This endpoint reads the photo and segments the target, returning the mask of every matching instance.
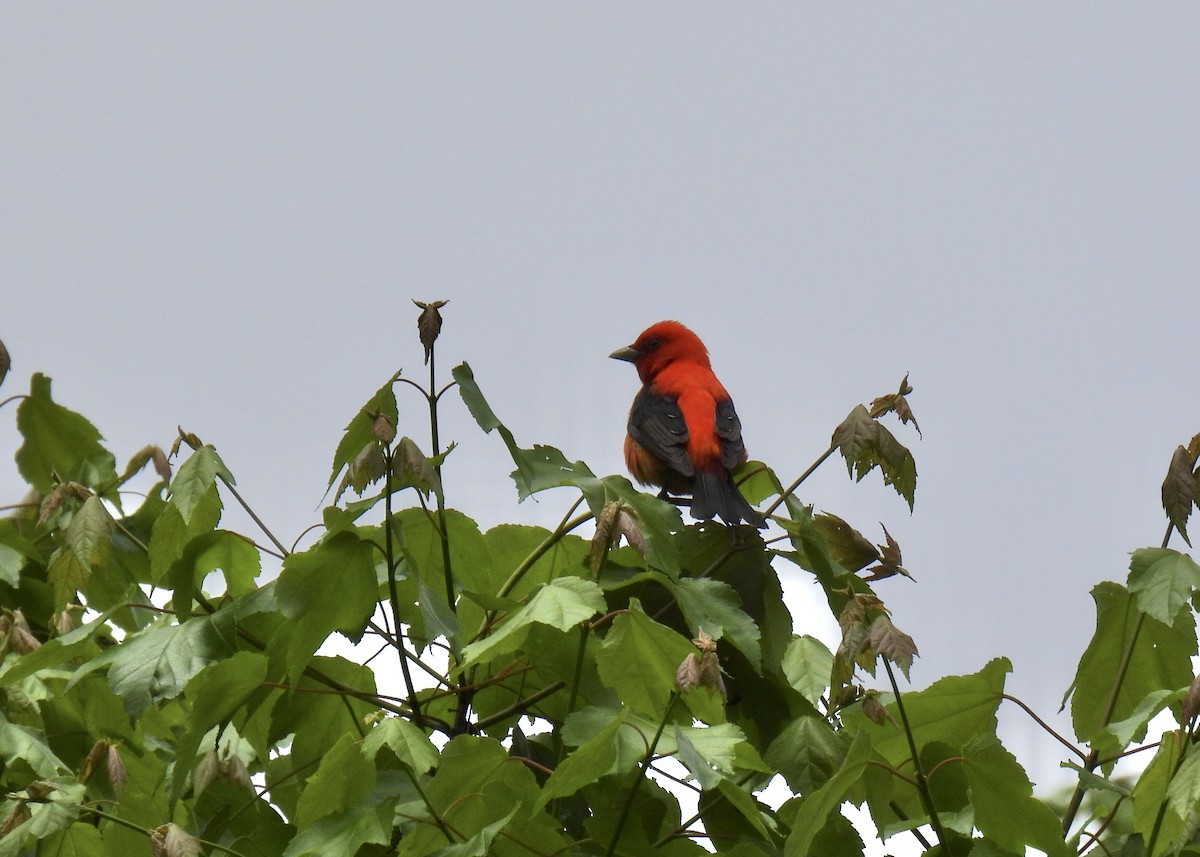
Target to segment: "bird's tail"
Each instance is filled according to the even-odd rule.
[[[710,519],[717,516],[730,525],[744,522],[760,529],[765,528],[766,522],[763,516],[751,507],[726,473],[713,471],[696,471],[693,481],[693,494],[691,508],[691,515],[697,519]]]

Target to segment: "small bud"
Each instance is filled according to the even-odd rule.
[[[1193,719],[1200,715],[1200,676],[1197,676],[1192,682],[1181,704],[1180,720],[1181,726],[1187,727]]]
[[[386,445],[391,443],[395,437],[395,429],[388,414],[380,412],[375,414],[372,421],[372,433]]]

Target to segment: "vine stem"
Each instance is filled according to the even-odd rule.
[[[669,720],[672,709],[679,698],[679,692],[673,692],[656,732],[643,759],[635,780],[620,813],[613,835],[606,852],[605,857],[610,857],[614,854],[635,799],[642,782],[646,779],[653,755]]]
[[[927,777],[922,765],[910,722],[908,718],[899,687],[890,661],[884,658],[883,663],[894,693],[897,709],[909,747],[914,769],[917,788],[935,834],[946,853],[953,855],[929,788]]]

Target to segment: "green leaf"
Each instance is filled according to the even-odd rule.
[[[113,692],[122,697],[129,715],[136,717],[155,701],[173,698],[182,691],[190,679],[207,666],[233,654],[232,637],[228,614],[218,613],[211,616],[196,617],[182,624],[164,623],[127,638],[118,646],[108,650],[91,663],[95,666],[109,665],[108,681]]]
[[[903,698],[906,715],[918,750],[929,742],[938,742],[954,747],[960,746],[978,734],[994,734],[996,727],[996,713],[1004,688],[1006,674],[1011,671],[1011,663],[1005,658],[992,659],[979,673],[961,676],[948,676],[937,681],[924,690],[904,693]],[[905,733],[892,723],[876,724],[863,713],[860,705],[842,712],[845,722],[851,728],[861,728],[870,732],[873,746],[888,762],[899,767],[911,765],[911,753]],[[893,703],[888,707],[896,723],[900,720]]]
[[[55,589],[55,600],[57,605],[65,605],[73,599],[77,591],[85,588],[91,572],[109,559],[111,552],[111,541],[115,526],[111,516],[98,496],[91,495],[73,517],[63,536],[63,544],[51,558],[48,570],[48,576]]]
[[[835,812],[853,788],[857,786],[869,761],[871,748],[871,743],[865,732],[857,732],[840,768],[826,783],[802,800],[791,824],[791,832],[784,846],[784,857],[808,857],[817,836],[825,826],[831,814]]]
[[[309,779],[299,800],[296,821],[298,827],[303,828],[330,814],[342,812],[367,797],[374,787],[376,776],[375,766],[364,755],[356,738],[348,733],[323,757],[315,774]]]
[[[330,476],[327,488],[331,488],[342,470],[352,464],[355,459],[367,445],[376,443],[380,440],[373,430],[376,415],[385,415],[391,422],[392,427],[398,426],[398,411],[393,386],[399,377],[399,372],[384,384],[359,410],[346,426],[335,452]]]
[[[368,759],[373,759],[382,747],[387,746],[400,761],[407,765],[417,774],[422,774],[437,766],[439,758],[437,750],[425,734],[407,719],[396,717],[387,717],[376,723],[364,739],[362,745],[362,751]]]
[[[626,478],[614,475],[580,485],[592,513],[599,517],[607,503],[618,499],[632,509],[639,525],[645,544],[640,550],[649,565],[676,578],[680,572],[679,546],[675,534],[683,530],[682,516],[678,507],[651,494],[639,491]]]
[[[1197,808],[1200,804],[1200,754],[1193,749],[1183,760],[1166,790],[1166,799],[1167,809],[1181,820],[1184,831],[1190,830],[1194,832],[1197,825]],[[1174,847],[1184,844],[1180,841],[1180,835],[1176,834],[1169,843]]]
[[[44,736],[35,730],[10,722],[0,713],[0,756],[8,767],[19,761],[28,766],[39,779],[50,781],[71,776],[71,770],[50,748]]]
[[[1163,735],[1159,747],[1133,787],[1132,831],[1148,839],[1156,829],[1161,828],[1158,832],[1165,835],[1164,842],[1169,842],[1182,825],[1182,819],[1165,804],[1179,755],[1180,745],[1179,732],[1168,732]]]
[[[694,631],[702,629],[714,639],[727,639],[744,654],[752,666],[757,670],[761,663],[760,632],[757,625],[741,608],[741,599],[727,583],[709,578],[682,578],[677,581],[667,581],[668,585],[683,612],[689,628]]]
[[[500,743],[492,739],[470,736],[457,736],[443,748],[439,768],[425,790],[428,801],[457,835],[468,841],[517,810],[516,821],[509,823],[505,838],[517,846],[512,853],[527,853],[531,851],[554,852],[567,844],[543,814],[532,814],[532,809],[539,796],[539,789],[532,773],[520,760],[512,757]],[[403,839],[397,852],[400,857],[426,855],[451,844],[436,823],[421,823]]]
[[[769,766],[783,776],[794,793],[800,795],[809,794],[829,780],[840,768],[846,756],[848,746],[823,720],[813,717],[803,716],[795,719],[771,743],[765,751],[765,760]]]
[[[493,842],[499,834],[509,823],[517,813],[519,808],[514,808],[507,815],[483,827],[474,835],[464,842],[453,844],[434,852],[433,857],[483,857],[491,853],[490,849]]]
[[[103,853],[104,846],[100,832],[92,823],[76,822],[42,841],[39,853],[52,854],[56,857],[92,857]]]
[[[650,619],[635,600],[630,602],[630,609],[615,619],[597,654],[597,664],[602,681],[618,693],[622,700],[636,712],[655,718],[661,717],[674,690],[675,674],[682,661],[695,650],[690,642],[674,631]]]
[[[1180,612],[1187,604],[1195,588],[1200,585],[1200,567],[1187,555],[1165,548],[1144,548],[1134,552],[1131,559],[1128,587],[1135,596],[1138,608],[1165,625],[1173,625]]]
[[[180,467],[175,478],[171,484],[169,502],[177,509],[185,523],[189,522],[196,509],[206,503],[207,494],[215,486],[217,478],[222,478],[230,484],[234,484],[234,478],[211,445],[203,445],[194,451]]]
[[[180,558],[172,565],[168,577],[174,592],[172,603],[179,621],[186,621],[190,616],[195,591],[209,572],[219,569],[224,572],[228,593],[235,596],[243,595],[253,590],[255,578],[261,569],[258,549],[245,537],[226,530],[218,530],[197,536],[188,542]]]
[[[545,624],[563,631],[569,630],[606,609],[602,591],[596,583],[576,577],[564,577],[550,582],[537,591],[524,606],[514,613],[490,635],[467,646],[462,653],[465,663],[475,663],[511,652],[520,645],[525,630],[533,624]]]
[[[617,716],[597,733],[562,760],[546,782],[538,801],[538,808],[543,807],[553,799],[571,795],[611,773],[622,773],[631,769],[636,765],[638,757],[636,753],[620,753],[620,732],[624,724],[623,717]],[[623,758],[624,764],[618,764]]]
[[[212,728],[228,721],[262,686],[267,674],[268,660],[266,656],[253,652],[242,651],[203,669],[188,682],[184,693],[193,702],[187,733],[178,741],[173,774],[173,795],[178,796],[182,791],[196,753],[203,738]]]
[[[361,847],[367,844],[386,845],[391,839],[395,809],[395,798],[404,792],[407,782],[399,772],[381,772],[374,788],[367,797],[342,812],[325,816],[298,832],[284,851],[284,857],[327,857],[331,855],[357,855]]]
[[[190,518],[185,521],[182,514],[175,505],[168,504],[154,522],[152,526],[149,544],[150,580],[155,586],[164,584],[174,564],[180,559],[191,540],[213,530],[221,520],[222,504],[218,490],[215,485],[210,485],[191,510]]]
[[[1195,630],[1191,613],[1182,613],[1171,627],[1138,610],[1133,594],[1113,582],[1103,582],[1091,590],[1097,611],[1096,630],[1079,663],[1075,678],[1067,693],[1071,702],[1071,714],[1076,736],[1102,756],[1110,755],[1123,749],[1106,729],[1109,722],[1121,722],[1130,717],[1148,696],[1159,690],[1174,690],[1188,686],[1192,680],[1191,656],[1196,650]],[[1120,680],[1110,713],[1109,706],[1119,676]]]
[[[83,416],[54,402],[51,397],[51,379],[39,372],[32,376],[29,396],[21,400],[16,412],[16,425],[24,440],[15,457],[21,477],[43,494],[49,492],[56,481],[77,481],[116,501],[117,477],[114,456],[100,444],[102,437],[96,428]]]
[[[975,825],[983,834],[1005,850],[1022,854],[1029,845],[1051,856],[1075,853],[1063,842],[1061,822],[1047,806],[1032,796],[1032,786],[1017,760],[1003,747],[994,735],[978,735],[963,746],[963,764],[969,786]]]
[[[356,642],[360,638],[375,608],[377,587],[374,548],[351,532],[340,532],[305,551],[291,554],[285,559],[275,590],[278,606],[284,617],[297,622],[288,652],[288,670],[293,679],[300,674],[313,654],[330,633],[338,631]]]
[[[730,779],[723,778],[717,782],[717,790],[753,827],[757,833],[765,839],[770,839],[775,826],[773,815],[748,792]],[[702,799],[701,803],[706,802]]]
[[[782,663],[782,669],[790,685],[815,706],[829,687],[833,661],[833,655],[823,643],[810,635],[794,637],[785,652]]]
[[[13,684],[42,670],[54,668],[70,660],[83,657],[85,653],[96,648],[94,636],[108,632],[109,613],[105,612],[81,626],[73,629],[64,635],[52,638],[30,653],[23,655],[0,674],[0,689]]]

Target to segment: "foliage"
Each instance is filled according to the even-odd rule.
[[[417,303],[427,385],[396,373],[353,415],[335,452],[321,536],[304,550],[290,550],[268,530],[248,535],[219,527],[226,503],[241,504],[259,521],[215,447],[182,430],[169,452],[152,445],[136,452],[123,472],[90,421],[52,399],[50,378],[34,374],[28,393],[7,398],[23,440],[15,459],[30,492],[0,522],[0,855],[232,854],[244,857],[558,855],[842,855],[862,852],[861,836],[841,812],[846,804],[865,806],[882,837],[940,854],[1200,853],[1200,761],[1193,747],[1200,710],[1195,615],[1200,567],[1166,543],[1184,528],[1197,499],[1198,438],[1175,451],[1162,492],[1169,528],[1161,546],[1134,551],[1128,580],[1096,585],[1097,624],[1069,694],[1075,738],[1059,737],[1079,784],[1059,807],[1041,800],[995,730],[1010,664],[1001,659],[919,690],[900,689],[916,651],[873,587],[908,576],[892,535],[876,546],[846,521],[802,503],[794,494],[810,473],[837,452],[858,481],[874,470],[912,506],[917,475],[914,457],[882,422],[891,415],[916,429],[908,385],[852,410],[813,465],[786,488],[767,466],[752,461],[737,475],[743,492],[773,520],[772,530],[684,522],[678,504],[639,492],[622,476],[599,476],[551,446],[522,447],[493,411],[465,363],[439,389],[435,349],[444,302]],[[518,498],[556,488],[573,499],[556,528],[504,525],[485,531],[446,502],[438,418],[453,388],[483,432],[496,432],[513,461]],[[788,562],[813,575],[842,631],[836,647],[794,631],[775,567]],[[429,455],[398,421],[397,393],[418,395],[428,407]],[[133,509],[124,486],[149,464],[160,480]],[[1141,747],[1154,750],[1144,769],[1124,760]],[[1159,714],[1173,722],[1165,731],[1150,728]]]

